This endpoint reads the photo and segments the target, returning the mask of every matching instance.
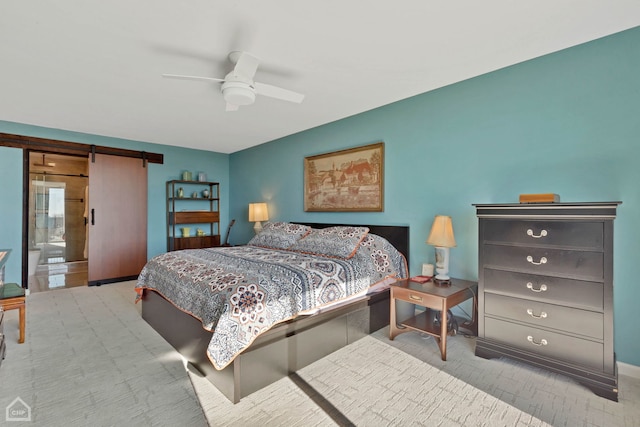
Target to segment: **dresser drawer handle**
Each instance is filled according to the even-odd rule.
[[[422,297],[415,295],[410,294],[409,297],[412,300],[416,301],[420,301],[420,302],[422,301]]]
[[[545,257],[540,258],[540,261],[538,262],[533,261],[533,257],[529,255],[526,259],[527,259],[528,262],[534,265],[539,265],[546,264],[547,262],[547,258]]]
[[[533,286],[532,282],[528,282],[526,285],[527,288],[534,292],[544,292],[548,289],[546,284],[542,284],[539,289],[534,289]]]
[[[537,346],[544,346],[548,345],[548,343],[546,339],[541,339],[539,343],[534,341],[534,339],[531,335],[527,336],[527,340],[531,343]]]
[[[527,235],[533,237],[533,238],[537,238],[546,237],[548,233],[547,234],[547,230],[542,229],[539,235],[535,235],[532,229],[528,229],[527,231]]]
[[[543,311],[539,314],[541,315],[535,315],[533,311],[533,309],[527,309],[527,314],[528,314],[532,317],[538,319],[543,319],[547,317],[547,313]]]

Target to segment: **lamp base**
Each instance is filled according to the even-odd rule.
[[[255,234],[259,234],[262,230],[263,229],[262,225],[260,221],[256,221],[254,227]]]
[[[444,286],[442,287],[451,286],[451,280],[449,276],[443,275],[438,275],[433,278],[433,280],[434,284],[438,286]]]
[[[435,249],[436,263],[436,267],[435,269],[437,274],[434,278],[434,283],[440,286],[448,286],[452,283],[450,281],[450,277],[448,274],[449,268],[449,257],[450,251],[448,247],[442,247],[436,246]]]

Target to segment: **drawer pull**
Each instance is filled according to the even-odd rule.
[[[546,339],[541,339],[539,343],[534,341],[534,339],[531,335],[527,336],[527,340],[531,343],[537,346],[544,346],[548,345],[548,343]]]
[[[533,309],[527,309],[527,314],[528,314],[532,317],[538,319],[543,319],[547,317],[547,313],[543,311],[539,314],[541,315],[535,315],[533,311]]]
[[[539,235],[535,235],[532,229],[528,229],[527,231],[527,235],[532,237],[535,238],[539,238],[547,236],[547,230],[542,229]]]
[[[415,295],[410,294],[409,297],[412,300],[416,301],[420,301],[420,302],[422,301],[422,297]]]
[[[547,262],[547,258],[545,257],[540,258],[540,261],[538,262],[533,261],[533,257],[529,255],[526,259],[527,259],[528,262],[534,265],[539,265],[546,264]]]
[[[527,288],[534,292],[543,292],[547,291],[547,285],[545,284],[540,285],[540,288],[538,289],[534,289],[533,286],[532,282],[528,282],[526,285]]]

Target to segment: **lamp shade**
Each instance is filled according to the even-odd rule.
[[[249,203],[249,222],[255,222],[268,221],[269,219],[268,214],[267,203]]]
[[[455,247],[456,245],[453,229],[451,217],[442,215],[437,215],[434,219],[431,230],[426,243],[433,246],[442,247]]]

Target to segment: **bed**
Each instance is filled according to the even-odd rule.
[[[358,226],[309,223],[303,224],[271,223],[246,246],[184,250],[159,255],[148,262],[139,277],[136,289],[142,302],[142,317],[230,400],[235,403],[245,396],[388,324],[389,318],[389,296],[388,285],[394,278],[407,276],[408,241],[408,226]],[[362,262],[367,259],[374,259],[372,264]]]

